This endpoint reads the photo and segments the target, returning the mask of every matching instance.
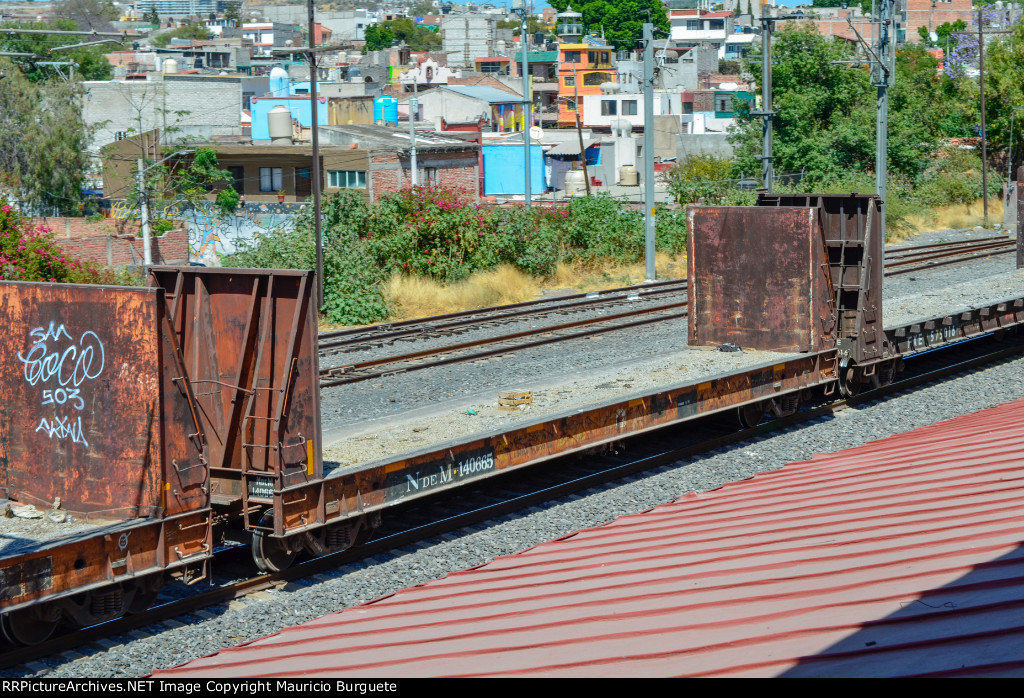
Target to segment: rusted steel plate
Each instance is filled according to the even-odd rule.
[[[791,358],[781,363],[765,364],[733,374],[714,377],[699,383],[688,384],[555,416],[545,421],[462,443],[450,442],[391,461],[355,466],[328,475],[324,482],[294,488],[285,493],[285,499],[298,502],[315,501],[322,503],[312,524],[332,521],[369,512],[412,498],[424,496],[507,470],[554,458],[686,420],[836,381],[834,350]]]
[[[252,501],[275,506],[275,530],[279,534],[287,530],[281,499],[274,494],[284,488],[319,480],[322,476],[316,309],[312,300],[314,274],[310,271],[152,267],[149,284],[166,289],[168,312],[196,398],[200,423],[207,440],[213,496],[221,504]],[[302,515],[310,519],[318,503],[310,501]]]
[[[206,506],[205,470],[196,433],[180,373],[173,368],[174,340],[164,330],[162,291],[156,289],[4,282],[0,286],[0,402],[0,491],[7,499],[47,506],[59,497],[63,509],[115,520],[198,509]]]
[[[712,346],[729,343],[752,349],[782,351],[818,351],[832,346],[830,296],[827,260],[815,208],[709,207],[694,206],[688,209],[689,343],[695,346]]]
[[[10,610],[42,600],[58,599],[108,584],[121,582],[154,572],[179,569],[186,565],[201,566],[211,556],[212,534],[209,511],[198,511],[163,519],[139,519],[101,526],[25,549],[15,556],[0,558],[0,608]]]
[[[909,324],[904,326],[886,329],[886,334],[890,343],[905,355],[1001,329],[1024,325],[1024,297],[1018,297],[954,313],[946,316]]]
[[[1017,234],[1016,238],[1017,242],[1017,247],[1016,268],[1024,268],[1024,235],[1021,234],[1024,229],[1024,184],[1018,182],[1015,185],[1017,189],[1017,221],[1016,226]]]
[[[885,359],[893,355],[892,349],[886,345],[882,317],[883,250],[884,236],[881,225],[881,200],[874,194],[772,194],[761,193],[757,202],[758,207],[810,207],[816,210],[822,237],[828,257],[829,275],[838,325],[836,331],[840,357],[850,359],[861,365]]]

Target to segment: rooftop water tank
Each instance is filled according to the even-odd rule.
[[[271,96],[289,96],[289,77],[287,71],[280,67],[276,67],[272,69],[269,78],[269,85]]]
[[[290,144],[292,141],[293,131],[291,110],[286,107],[282,106],[276,106],[269,111],[267,116],[269,133],[272,144]]]
[[[168,58],[163,61],[163,72],[166,74],[175,74],[178,72],[178,68],[177,61],[172,58]]]
[[[619,173],[619,184],[622,186],[638,186],[638,172],[635,166],[631,165],[625,165],[620,168]]]
[[[374,99],[374,122],[378,124],[389,124],[397,126],[398,120],[398,101],[395,97],[383,96]]]
[[[581,170],[570,170],[565,173],[565,183],[564,188],[566,196],[582,196],[586,194],[586,181],[584,172]]]

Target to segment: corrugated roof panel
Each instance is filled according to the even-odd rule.
[[[354,607],[156,675],[163,676],[390,676],[470,675],[543,676],[652,676],[675,675],[767,676],[1021,675],[1024,671],[1024,443],[1024,400],[807,461],[617,520],[362,606]]]

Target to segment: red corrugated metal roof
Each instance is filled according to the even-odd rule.
[[[444,675],[581,676],[652,676],[675,675],[766,676],[1021,675],[1024,671],[1024,552],[1024,402],[1020,401],[807,461],[592,528],[380,600],[351,608],[156,675],[161,676],[421,676]]]

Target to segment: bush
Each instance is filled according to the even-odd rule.
[[[0,204],[0,280],[76,283],[114,283],[114,275],[88,262],[84,263],[71,258],[58,247],[50,230],[42,226],[34,228],[15,210],[5,202]]]

